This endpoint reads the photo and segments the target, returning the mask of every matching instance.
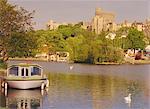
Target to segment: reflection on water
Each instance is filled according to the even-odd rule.
[[[50,82],[51,84],[49,90],[49,97],[52,103],[57,109],[131,109],[129,108],[138,109],[148,109],[150,104],[149,103],[149,95],[148,97],[149,92],[148,88],[145,83],[145,82],[131,80],[127,80],[123,78],[119,78],[114,76],[94,75],[86,75],[88,76],[82,75],[75,75],[69,74],[65,75],[61,74],[52,74],[50,75],[49,76]],[[128,95],[130,92],[132,95],[132,101],[130,105],[125,103],[124,98],[124,97]],[[63,107],[65,108],[60,108]]]
[[[8,109],[36,109],[41,107],[42,105],[43,100],[42,102],[42,100],[44,96],[42,96],[40,90],[23,90],[9,89],[8,91],[8,95],[6,96],[5,97],[2,90],[1,97],[0,96],[1,100],[1,107],[6,107]]]
[[[53,73],[49,73],[48,76],[50,82],[50,86],[48,92],[47,92],[43,95],[42,96],[40,90],[12,90],[12,89],[8,91],[8,95],[6,98],[2,92],[0,95],[0,106],[3,107],[7,107],[11,109],[65,109],[149,109],[150,107],[150,92],[148,82],[150,81],[146,79],[141,80],[127,79],[127,78],[110,75],[81,75],[67,74]],[[126,102],[124,98],[129,94],[130,92],[131,94],[131,100],[130,104]]]

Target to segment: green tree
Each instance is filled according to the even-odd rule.
[[[69,52],[70,52],[71,60],[75,61],[76,62],[80,62],[84,60],[84,58],[88,56],[85,56],[84,49],[82,52],[81,48],[82,50],[82,46],[84,39],[85,38],[81,35],[80,35],[76,37],[69,37],[67,40],[67,42],[70,48],[71,48]],[[83,58],[83,54],[85,57]],[[82,55],[80,55],[81,53]]]
[[[72,26],[74,25],[61,25],[58,27],[58,31],[63,35],[63,37],[65,40],[70,37],[75,37],[83,33],[84,31],[84,29],[82,29],[80,24],[75,24],[77,25]]]
[[[97,61],[100,62],[121,62],[123,59],[123,51],[117,43],[118,43],[118,39],[120,42],[120,37],[119,39],[117,35],[113,40],[105,37],[109,34],[106,32],[102,32],[99,36],[98,38],[101,42],[99,48],[99,53]]]
[[[3,61],[7,61],[8,59],[8,51],[9,45],[8,43],[12,36],[12,33],[17,32],[18,32],[22,33],[32,29],[32,20],[30,20],[34,17],[32,17],[33,13],[31,13],[21,7],[15,6],[16,5],[12,5],[6,0],[0,0],[0,51],[2,54]]]
[[[130,28],[125,42],[125,48],[140,49],[138,48],[143,49],[145,48],[145,44],[144,37],[145,37],[143,32],[139,31],[138,30],[134,28]]]
[[[40,52],[44,51],[43,52],[51,53],[55,53],[57,51],[67,51],[66,47],[67,47],[66,41],[64,40],[62,34],[60,32],[56,31],[52,30],[54,31],[48,30],[38,30],[35,34],[38,38],[38,51]],[[45,51],[43,50],[46,49]]]
[[[143,32],[144,31],[139,31],[135,28],[131,27],[130,28],[124,27],[122,28],[121,28],[116,32],[117,36],[116,39],[117,37],[117,41],[118,47],[125,49],[137,49],[141,48],[139,49],[144,49],[145,46],[148,41],[148,40],[145,36]],[[122,37],[123,35],[127,37]]]
[[[35,56],[37,48],[37,43],[38,45],[37,40],[38,39],[34,36],[32,32],[28,33],[24,34],[26,33],[22,34],[23,33],[12,33],[11,39],[10,39],[8,43],[9,43],[8,52],[9,57],[31,57]]]

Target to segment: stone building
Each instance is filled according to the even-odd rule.
[[[136,21],[132,23],[132,27],[136,28],[138,31],[144,31],[144,24],[141,22],[136,22]]]
[[[92,29],[91,22],[87,22],[83,21],[81,27],[82,28],[87,30],[92,31]]]
[[[103,31],[111,31],[115,29],[115,25],[114,21],[115,19],[115,15],[112,13],[101,10],[103,9],[97,8],[96,7],[95,15],[92,21],[92,31],[93,31],[98,34],[99,34]]]
[[[53,21],[54,20],[49,20],[47,24],[46,25],[48,29],[53,30],[57,29],[59,25],[59,24]]]
[[[144,31],[145,27],[145,24],[142,22],[133,21],[135,22],[129,22],[126,20],[122,23],[121,23],[119,28],[117,29],[123,28],[121,27],[126,27],[130,28],[133,27],[137,29],[139,31]]]
[[[59,29],[57,28],[61,25],[67,25],[71,23],[62,22],[64,23],[59,23],[52,20],[49,20],[46,24],[47,29],[52,30],[54,30]]]
[[[145,35],[149,37],[150,39],[150,19],[146,19],[146,21],[144,23],[144,31]]]
[[[121,22],[121,27],[119,28],[124,27],[130,27],[128,28],[132,27],[132,23],[127,21],[126,19],[122,24]]]

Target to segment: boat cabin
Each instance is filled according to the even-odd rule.
[[[36,76],[41,77],[44,75],[42,74],[43,70],[41,67],[41,66],[34,64],[19,64],[17,65],[12,65],[8,67],[7,72],[7,77],[32,77]]]

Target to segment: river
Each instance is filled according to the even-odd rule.
[[[78,64],[73,64],[63,63],[35,61],[8,61],[8,65],[26,62],[29,63],[35,63],[39,64],[43,67],[44,71],[47,75],[50,82],[50,85],[47,91],[43,91],[42,95],[39,89],[31,90],[16,90],[8,89],[8,95],[4,97],[3,90],[1,90],[0,97],[0,107],[7,107],[11,109],[17,109],[19,103],[20,103],[23,109],[150,109],[150,82],[149,84],[150,77],[150,65],[127,65],[129,64],[123,65],[100,65]],[[127,102],[124,98],[130,93],[131,95],[131,101]]]

